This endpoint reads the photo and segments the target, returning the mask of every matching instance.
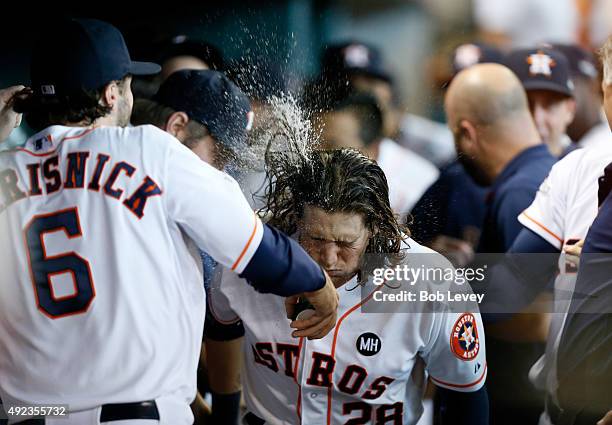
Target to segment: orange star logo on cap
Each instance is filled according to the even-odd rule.
[[[550,77],[552,73],[552,68],[556,66],[556,62],[548,55],[540,51],[537,53],[528,55],[526,62],[530,65],[529,72],[532,76],[535,75],[542,75]]]

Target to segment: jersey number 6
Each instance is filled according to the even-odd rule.
[[[95,292],[89,262],[74,252],[47,256],[44,239],[45,234],[63,231],[69,240],[82,236],[78,212],[76,207],[47,214],[35,216],[26,226],[24,230],[31,276],[39,310],[49,317],[54,319],[85,312],[95,296]],[[68,275],[74,286],[73,291],[67,295],[55,296],[52,279],[61,275]]]

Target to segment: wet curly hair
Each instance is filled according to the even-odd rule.
[[[394,259],[400,258],[402,241],[409,236],[409,229],[400,223],[390,207],[388,184],[385,176],[378,164],[355,149],[344,148],[332,150],[314,150],[299,159],[293,158],[287,153],[277,153],[267,158],[268,184],[266,191],[266,205],[261,211],[271,224],[289,234],[295,234],[306,205],[320,208],[327,212],[359,213],[364,218],[365,224],[372,234],[365,253],[395,254]],[[369,268],[364,265],[362,272],[370,273]]]

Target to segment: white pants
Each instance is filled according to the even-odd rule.
[[[74,412],[70,412],[68,417],[45,417],[45,425],[193,425],[194,418],[190,408],[185,402],[174,397],[162,397],[155,400],[159,412],[160,420],[145,420],[141,419],[125,420],[106,422],[99,422],[101,407],[88,410]],[[22,417],[22,419],[9,421],[11,425],[27,419]]]

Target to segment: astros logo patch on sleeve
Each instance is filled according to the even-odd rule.
[[[480,346],[478,332],[475,317],[469,313],[464,313],[455,323],[452,330],[450,344],[451,350],[455,356],[464,361],[474,360],[478,354]]]

